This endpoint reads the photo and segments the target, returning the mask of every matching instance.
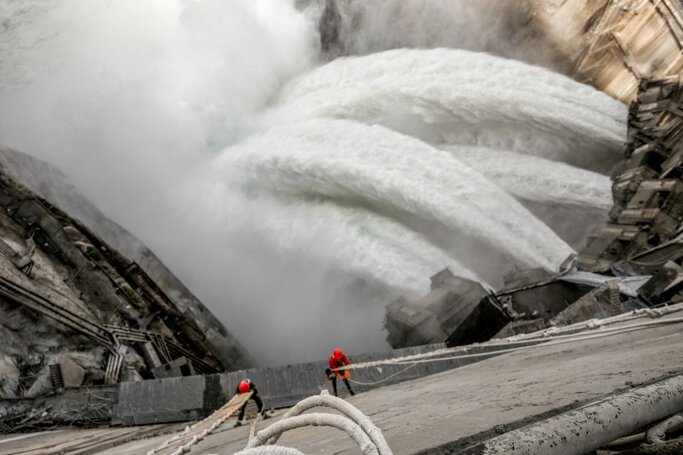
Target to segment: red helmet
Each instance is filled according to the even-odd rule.
[[[334,359],[339,360],[341,360],[344,356],[343,352],[338,348],[333,351],[333,355]]]
[[[250,390],[250,381],[251,380],[247,379],[240,382],[238,387],[241,394],[242,393],[248,393]]]

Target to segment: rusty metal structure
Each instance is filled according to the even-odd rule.
[[[629,116],[628,142],[625,148],[625,161],[621,170],[613,175],[613,192],[614,204],[611,210],[609,223],[596,229],[590,236],[588,244],[579,256],[577,266],[582,270],[616,275],[631,274],[652,274],[660,284],[651,283],[642,290],[650,303],[657,303],[675,298],[683,297],[679,284],[683,259],[683,232],[681,224],[683,220],[683,102],[683,84],[678,76],[659,80],[643,80],[638,98],[631,106]]]

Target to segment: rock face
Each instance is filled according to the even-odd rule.
[[[244,350],[223,326],[141,242],[105,217],[76,191],[60,173],[50,166],[20,153],[5,150],[0,153],[0,322],[0,398],[35,397],[59,387],[71,388],[83,385],[112,384],[124,379],[154,378],[157,364],[146,361],[151,351],[160,364],[173,362],[187,366],[173,371],[179,375],[216,372],[245,368],[250,362]],[[77,214],[77,220],[45,197],[64,203],[63,207]],[[130,254],[133,261],[119,252],[118,247]],[[27,181],[31,189],[19,183],[18,179]],[[107,242],[99,233],[115,244]]]
[[[0,354],[0,399],[16,398],[17,394],[17,388],[19,381],[19,371],[13,358],[6,354]]]
[[[533,0],[535,20],[543,31],[545,40],[552,43],[565,54],[573,67],[569,74],[578,80],[587,82],[616,98],[628,103],[635,100],[641,79],[656,79],[683,73],[683,57],[681,53],[683,46],[683,20],[680,3],[672,0],[621,1],[617,2],[582,0],[550,1],[543,0]]]

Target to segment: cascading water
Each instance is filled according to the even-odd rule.
[[[625,132],[625,107],[600,92],[545,69],[481,53],[454,49],[400,49],[318,63],[317,13],[296,11],[291,2],[273,0],[218,2],[68,0],[57,6],[46,0],[8,3],[0,10],[2,39],[21,45],[0,47],[0,143],[56,163],[100,208],[144,240],[224,322],[260,361],[273,364],[316,357],[338,344],[352,351],[385,349],[381,328],[383,306],[400,293],[416,296],[428,290],[429,275],[446,266],[463,276],[497,285],[503,273],[515,267],[541,266],[553,269],[572,251],[564,225],[590,224],[610,206],[609,180],[604,174],[617,160]]]
[[[312,71],[282,90],[279,100],[283,107],[274,110],[273,121],[278,123],[314,117],[344,118],[371,124],[380,124],[431,143],[489,146],[564,162],[595,170],[607,170],[619,156],[619,145],[625,134],[623,105],[604,94],[561,75],[519,62],[495,57],[486,54],[451,49],[413,50],[399,49],[361,57],[341,58]]]

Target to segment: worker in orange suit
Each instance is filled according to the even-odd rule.
[[[350,364],[350,362],[346,355],[339,349],[335,349],[329,359],[329,365],[332,372],[327,376],[331,379],[333,387],[334,395],[337,396],[337,386],[336,381],[337,377],[342,378],[351,396],[355,395],[351,388],[349,381],[350,373],[348,370],[338,370],[339,368]]]
[[[249,398],[254,400],[257,406],[258,410],[263,420],[269,418],[265,411],[263,402],[258,394],[258,390],[254,384],[250,379],[245,379],[239,383],[236,389],[235,394],[244,394],[252,392],[252,396]],[[234,426],[235,427],[241,426],[242,424],[246,409],[247,403],[245,402],[240,409],[238,419]]]

